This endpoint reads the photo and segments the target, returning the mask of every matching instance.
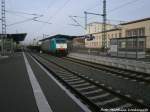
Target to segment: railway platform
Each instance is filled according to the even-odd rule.
[[[12,56],[7,58],[0,58],[0,86],[1,90],[0,95],[0,111],[3,112],[85,112],[87,108],[87,112],[89,111],[87,107],[81,103],[78,99],[66,90],[64,90],[62,86],[61,87],[59,83],[57,83],[52,77],[48,76],[52,74],[46,72],[31,56],[26,53],[17,53]]]
[[[138,61],[129,59],[117,58],[107,57],[101,56],[97,56],[86,54],[74,53],[70,53],[69,56],[70,57],[79,59],[92,62],[100,64],[104,64],[104,65],[116,67],[129,70],[140,72],[150,74],[150,62]]]
[[[27,73],[22,55],[20,54],[15,54],[15,56],[11,57],[6,57],[8,58],[1,57],[0,60],[0,86],[1,90],[0,95],[0,111],[3,112],[38,112],[38,111],[34,97],[30,83],[28,79]]]

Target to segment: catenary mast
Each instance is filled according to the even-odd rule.
[[[102,32],[103,32],[102,35],[102,46],[105,50],[107,48],[107,44],[106,31],[106,19],[107,21],[106,15],[107,17],[106,12],[106,0],[103,0],[103,19]]]
[[[2,48],[1,47],[2,50],[2,54],[5,55],[5,39],[7,38],[6,31],[6,22],[5,9],[5,0],[1,0],[1,19],[2,23],[1,21],[2,25],[2,46],[1,44]]]

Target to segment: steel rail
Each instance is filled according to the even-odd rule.
[[[149,106],[137,101],[136,100],[131,98],[132,97],[125,96],[112,90],[111,88],[107,88],[100,84],[101,83],[96,83],[93,81],[92,81],[86,77],[81,75],[82,74],[79,74],[74,71],[70,70],[67,68],[61,65],[60,65],[56,62],[52,61],[47,58],[43,56],[39,56],[46,61],[47,64],[48,62],[54,64],[54,65],[59,67],[65,70],[70,73],[72,73],[72,74],[81,78],[85,80],[91,84],[103,89],[103,90],[107,91],[107,92],[112,94],[120,98],[125,101],[132,103],[132,104],[137,106],[138,107],[143,108],[147,108],[149,109],[150,107]],[[38,61],[47,69],[54,74],[55,74],[56,77],[68,87],[72,89],[70,90],[73,90],[73,92],[81,97],[82,100],[83,98],[86,103],[88,102],[88,103],[92,108],[93,109],[97,111],[99,108],[92,102],[88,100],[90,99],[88,99],[79,92],[74,88],[67,83],[54,72],[55,71],[50,70],[50,68],[49,68],[39,60],[36,58],[37,60]]]
[[[145,79],[146,77],[150,77],[150,74],[142,73],[143,72],[138,72],[130,70],[128,70],[120,68],[110,66],[106,65],[99,64],[87,61],[82,60],[82,61],[79,59],[72,58],[68,57],[66,59],[66,57],[64,58],[63,59],[76,63],[84,65],[90,67],[100,70],[105,71],[109,73],[113,73],[118,75],[132,79],[135,79],[139,81],[140,82],[144,82],[148,84],[150,84],[150,79]],[[142,77],[135,77],[135,76],[139,76],[137,75],[142,75]],[[133,76],[130,74],[136,74]]]

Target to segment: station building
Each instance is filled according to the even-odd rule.
[[[141,45],[145,46],[145,51],[149,52],[150,50],[150,18],[145,18],[143,19],[137,20],[124,23],[118,25],[114,27],[108,28],[106,32],[107,46],[107,48],[110,48],[110,40],[114,38],[122,38],[135,37],[135,38],[140,36],[141,37],[143,36],[145,39],[144,43],[141,42]],[[102,48],[102,36],[103,32],[101,31],[96,32],[92,33],[88,31],[87,30],[87,34],[91,34],[95,37],[94,39],[89,41],[87,40],[85,40],[85,46],[88,48]],[[91,30],[92,31],[95,29]],[[112,26],[114,26],[113,24]]]
[[[102,27],[103,23],[99,22],[93,22],[88,24],[87,25],[87,29],[86,33],[89,34],[97,33],[98,32],[102,32]],[[115,28],[116,25],[109,24],[105,25],[107,26],[107,30],[109,30]]]
[[[86,39],[85,42],[85,46],[88,48],[102,48],[102,32],[99,32],[91,34],[95,37],[94,39],[89,41]],[[110,44],[110,39],[113,38],[118,38],[122,36],[121,31],[121,29],[119,28],[114,28],[106,31],[107,33],[106,32],[107,36],[107,48],[109,48]]]
[[[102,33],[101,35],[102,29],[102,23],[98,22],[92,22],[94,23],[90,23],[87,25],[87,29],[86,34],[88,35],[92,34],[95,38],[91,41],[92,40],[88,41],[88,39],[85,39],[85,47],[90,48],[101,48],[102,44]],[[117,29],[115,28],[118,26],[110,24],[106,24],[106,28],[108,31],[113,29]]]
[[[145,46],[147,52],[148,51],[150,50],[150,18],[145,18],[143,19],[137,20],[121,24],[122,28],[122,37],[128,37],[145,36],[145,44],[142,45]]]

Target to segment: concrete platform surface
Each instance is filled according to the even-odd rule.
[[[0,95],[0,112],[84,112],[86,111],[84,109],[69,96],[66,93],[66,91],[62,90],[54,80],[42,69],[41,68],[30,56],[25,53],[15,53],[14,55],[7,58],[0,59],[0,90],[1,88]],[[91,111],[87,111],[85,112],[90,112]]]
[[[0,112],[38,112],[38,109],[35,100],[29,80],[26,69],[24,61],[22,54],[18,53],[14,55],[14,56],[6,58],[0,59]]]
[[[88,108],[87,111],[83,110],[80,106],[80,105],[76,103],[73,99],[68,96],[69,95],[65,93],[67,92],[65,91],[59,86],[56,83],[49,75],[53,75],[52,74],[48,74],[43,71],[39,65],[38,65],[28,54],[27,57],[34,73],[37,78],[38,81],[41,86],[42,89],[47,99],[47,100],[53,111],[54,112],[89,112]]]

